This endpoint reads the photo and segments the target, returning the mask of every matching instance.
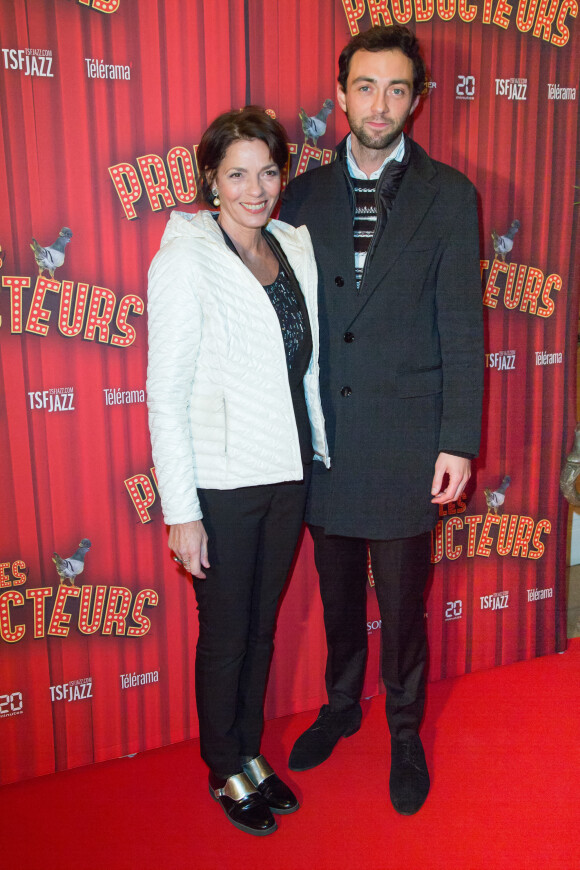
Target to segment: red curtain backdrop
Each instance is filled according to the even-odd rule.
[[[147,269],[172,208],[195,209],[195,148],[207,124],[220,112],[252,101],[275,113],[287,128],[294,148],[289,177],[327,161],[348,127],[337,106],[316,146],[305,143],[298,112],[316,115],[326,98],[335,99],[337,55],[356,28],[398,20],[416,29],[433,75],[429,94],[410,131],[429,153],[466,173],[480,192],[482,293],[486,322],[486,399],[483,448],[467,499],[445,509],[433,541],[433,578],[427,604],[432,680],[564,649],[566,504],[557,492],[560,467],[572,443],[575,418],[577,178],[579,77],[576,0],[456,2],[452,0],[174,0],[2,0],[0,20],[0,318],[0,493],[0,783],[5,783],[196,736],[193,671],[197,623],[193,588],[170,557],[152,468],[145,402]],[[325,644],[311,542],[306,532],[281,609],[267,702],[270,718],[323,704]],[[73,232],[61,265],[39,277],[31,242],[52,246],[64,226]],[[379,692],[379,613],[369,584],[369,660],[366,695]],[[91,542],[81,575],[61,583],[52,554],[70,557],[84,538]],[[521,222],[504,262],[495,250],[492,232],[504,237],[514,220]],[[496,515],[489,507],[485,491],[496,492],[507,475],[511,481]]]

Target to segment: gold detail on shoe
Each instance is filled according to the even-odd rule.
[[[226,796],[237,802],[252,794],[256,794],[257,791],[248,777],[244,772],[239,774],[233,775],[228,778],[224,787],[214,790],[214,793],[217,798]]]
[[[260,755],[243,765],[244,770],[256,787],[262,783],[265,779],[274,774],[274,771],[265,759],[263,755]]]

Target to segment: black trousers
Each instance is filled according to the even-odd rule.
[[[205,580],[193,578],[199,614],[199,635],[195,663],[197,709],[199,718],[201,755],[212,771],[223,779],[242,770],[242,758],[259,756],[263,722],[263,703],[272,651],[278,601],[286,580],[302,525],[310,472],[310,465],[304,467],[305,481],[242,488],[233,490],[199,490],[199,496],[209,541],[209,559],[211,566]]]
[[[386,712],[391,735],[397,739],[406,739],[418,731],[424,710],[427,645],[424,612],[424,592],[430,569],[430,532],[415,537],[385,541],[369,540],[369,544],[376,591],[381,617],[382,659],[382,676],[387,691]],[[366,539],[326,535],[322,527],[309,526],[314,541],[316,566],[319,573],[328,651],[326,671],[326,685],[330,710],[345,710],[358,703],[362,694],[367,654],[367,543]]]

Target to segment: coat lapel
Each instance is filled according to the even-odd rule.
[[[385,278],[401,254],[417,232],[437,193],[438,189],[434,179],[436,173],[433,164],[425,153],[412,143],[412,151],[409,166],[404,176],[386,227],[375,251],[366,276],[360,299],[359,312],[365,307],[370,297]]]

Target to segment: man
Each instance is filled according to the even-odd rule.
[[[479,239],[475,191],[469,180],[453,169],[432,159],[402,131],[425,89],[426,71],[415,36],[406,26],[375,27],[352,38],[339,57],[338,102],[347,116],[351,133],[338,147],[336,162],[297,177],[287,190],[280,218],[296,225],[308,225],[319,266],[321,387],[332,466],[314,473],[307,513],[319,576],[328,649],[326,680],[328,699],[314,724],[297,740],[290,757],[291,770],[307,770],[328,758],[337,742],[359,730],[367,646],[366,615],[367,541],[369,546],[382,624],[382,675],[387,690],[386,710],[391,736],[390,798],[397,812],[411,815],[422,806],[429,791],[429,776],[419,732],[424,706],[427,649],[423,597],[430,566],[430,533],[437,520],[439,505],[459,498],[470,476],[470,460],[479,449],[483,359]]]

